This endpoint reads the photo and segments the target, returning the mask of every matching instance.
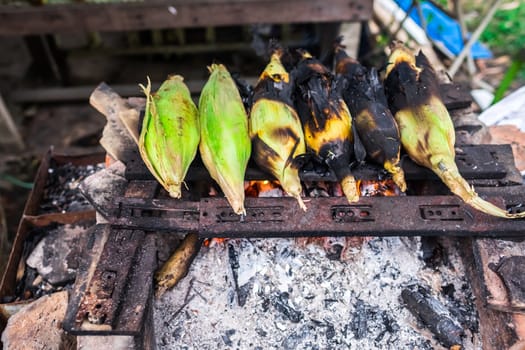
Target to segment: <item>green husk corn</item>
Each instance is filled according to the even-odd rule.
[[[248,129],[248,118],[240,95],[236,85],[226,67],[221,64],[213,64],[209,67],[210,77],[202,90],[199,102],[199,113],[201,129],[201,142],[199,148],[202,160],[213,179],[217,182],[236,214],[245,215],[244,198],[244,177],[251,150],[251,144]]]
[[[147,99],[145,113],[139,140],[139,149],[141,157],[152,174],[173,198],[181,198],[181,187],[189,167],[196,154],[200,138],[198,111],[191,98],[190,92],[180,75],[169,76],[156,93],[151,94],[151,84],[148,77],[148,86],[141,85]]]

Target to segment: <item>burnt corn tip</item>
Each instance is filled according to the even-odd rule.
[[[387,63],[385,80],[395,68],[403,62],[408,64],[410,68],[418,72],[420,71],[416,64],[416,59],[413,53],[409,49],[402,45],[397,44],[392,50]]]

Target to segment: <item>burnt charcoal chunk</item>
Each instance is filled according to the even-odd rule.
[[[266,298],[264,298],[262,304],[261,303],[262,310],[263,312],[267,312],[269,310],[270,304],[270,299]]]
[[[229,329],[231,330],[227,330],[221,337],[223,341],[226,346],[233,346],[233,341],[231,340],[231,336],[235,334],[237,330],[233,329]]]
[[[421,321],[435,336],[438,341],[446,347],[450,347],[454,345],[461,345],[464,332],[458,321],[454,319],[449,311],[439,300],[432,296],[429,290],[421,286],[411,286],[402,290],[401,297],[409,311]]]
[[[358,299],[355,306],[351,321],[347,327],[353,334],[356,339],[373,338],[377,344],[382,342],[387,334],[393,335],[399,331],[399,326],[393,317],[383,310],[382,310],[375,306],[368,305],[363,301]]]
[[[268,334],[264,329],[260,328],[256,328],[255,330],[257,334],[261,336],[262,337],[266,337]]]
[[[352,319],[350,323],[350,328],[356,339],[362,339],[366,337],[367,333],[367,319],[368,317],[367,312],[367,308],[362,300],[358,300],[356,304]]]
[[[273,306],[281,313],[288,318],[291,322],[298,323],[303,317],[303,313],[299,311],[294,309],[290,304],[289,299],[289,293],[283,292],[273,297],[271,301]]]
[[[237,301],[239,306],[244,306],[247,300],[250,291],[252,286],[248,283],[242,286],[239,286],[238,281],[238,271],[240,267],[239,262],[238,254],[233,244],[228,244],[228,254],[230,266],[232,271],[233,281],[234,281],[235,291],[237,295]]]
[[[336,333],[335,328],[332,324],[328,324],[327,326],[326,333],[326,337],[327,339],[331,339],[335,337]]]
[[[434,237],[422,237],[421,242],[422,258],[426,266],[433,269],[438,269],[439,267],[448,263],[447,254],[444,247],[439,242],[438,238]]]
[[[78,186],[82,180],[100,170],[103,169],[103,164],[99,165],[76,166],[70,163],[59,165],[55,161],[51,160],[46,183],[44,190],[42,202],[40,204],[40,213],[65,212],[88,210],[94,209],[84,196],[80,192]]]
[[[341,258],[341,253],[343,249],[343,246],[339,244],[333,244],[335,245],[331,245],[329,249],[326,252],[326,257],[330,260],[340,260]]]
[[[282,344],[283,349],[289,350],[293,350],[303,348],[303,346],[308,349],[312,349],[312,347],[305,344],[301,344],[302,341],[309,336],[313,328],[309,325],[304,325],[299,329],[295,331],[285,338]]]

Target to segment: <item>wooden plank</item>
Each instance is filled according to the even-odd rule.
[[[478,239],[473,242],[473,250],[475,267],[484,285],[484,302],[491,308],[507,312],[525,312],[522,302],[518,299],[514,300],[503,280],[494,270],[504,258],[515,257],[522,257],[525,250],[525,242],[485,239]],[[521,287],[517,278],[517,287]],[[518,278],[522,276],[515,276]]]
[[[472,288],[479,317],[480,331],[484,350],[492,350],[509,349],[518,339],[515,329],[513,325],[514,320],[512,314],[495,310],[487,306],[486,301],[486,287],[482,272],[478,270],[479,263],[474,252],[474,247],[477,241],[470,238],[459,239],[462,254],[463,262],[466,269],[466,276]]]
[[[372,2],[365,0],[332,0],[328,1],[310,0],[297,0],[281,1],[277,0],[255,1],[188,1],[177,0],[169,2],[151,2],[96,4],[83,4],[49,5],[37,7],[5,5],[0,7],[0,35],[20,35],[93,31],[113,31],[189,27],[202,27],[266,23],[330,22],[341,21],[359,21],[368,20],[371,16]]]
[[[24,142],[16,124],[13,119],[13,118],[6,105],[1,94],[0,97],[0,120],[4,120],[3,121],[12,137],[15,144],[20,150],[24,150],[25,146]]]

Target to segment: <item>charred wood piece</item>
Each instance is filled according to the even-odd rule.
[[[249,292],[249,284],[244,285],[239,287],[238,278],[238,271],[240,267],[239,263],[238,254],[233,244],[228,244],[228,251],[229,261],[232,272],[236,295],[237,295],[237,301],[239,306],[242,307],[245,305]]]
[[[421,321],[435,336],[440,343],[449,348],[453,347],[458,348],[462,343],[462,338],[464,335],[464,331],[457,320],[452,317],[450,312],[439,300],[432,296],[428,290],[421,286],[411,286],[402,290],[401,297],[409,311]]]

